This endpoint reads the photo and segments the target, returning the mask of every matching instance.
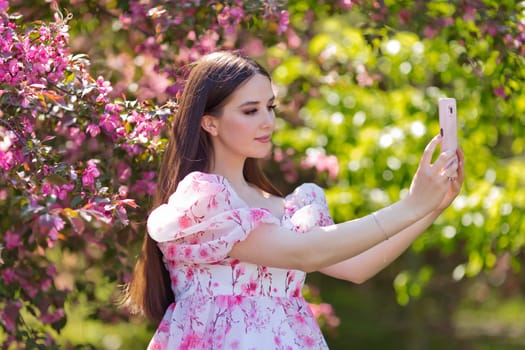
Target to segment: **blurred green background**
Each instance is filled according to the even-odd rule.
[[[224,47],[243,48],[272,71],[279,97],[278,128],[274,156],[265,166],[270,177],[286,193],[299,183],[312,180],[325,188],[334,221],[338,222],[365,215],[400,198],[406,191],[425,145],[438,132],[437,99],[447,96],[457,98],[460,144],[466,155],[467,180],[459,198],[405,254],[373,279],[359,286],[317,274],[308,276],[313,301],[330,303],[340,321],[339,327],[323,327],[331,349],[525,349],[525,277],[523,273],[525,230],[523,215],[525,202],[524,177],[525,120],[523,3],[515,1],[295,1],[275,2],[290,14],[289,31],[278,35],[273,28],[258,28],[256,18],[240,24],[234,37],[222,37]],[[82,255],[58,250],[51,253],[51,260],[59,262],[63,280],[76,286],[67,303],[68,322],[60,336],[65,348],[144,349],[155,328],[141,319],[110,318],[115,309],[115,296],[122,282],[102,273],[111,262],[101,261],[96,267],[83,263]],[[73,50],[90,54],[93,76],[102,75],[114,83],[144,80],[150,72],[137,62],[133,45],[146,38],[137,28],[124,30],[116,25],[119,11],[127,10],[127,2],[87,0],[58,3],[74,15],[69,24]],[[48,20],[53,12],[46,1],[11,1],[12,9],[22,12],[28,20]],[[325,169],[304,161],[316,154],[327,161]],[[123,92],[132,98],[147,90],[139,90],[128,89]],[[130,247],[129,270],[139,246]],[[163,58],[147,58],[165,69]],[[158,39],[169,48],[170,35]],[[247,1],[262,8],[268,1]],[[117,69],[116,56],[126,63]],[[100,309],[108,311],[105,320],[100,318]],[[73,282],[82,275],[83,283]],[[222,5],[236,6],[234,1]],[[180,51],[173,47],[175,57]]]

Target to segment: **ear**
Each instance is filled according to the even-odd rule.
[[[218,122],[217,118],[210,115],[204,115],[201,120],[201,127],[206,131],[212,136],[217,136],[218,134]]]

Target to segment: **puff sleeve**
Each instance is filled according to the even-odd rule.
[[[253,229],[260,223],[280,223],[268,210],[260,208],[248,208],[233,194],[230,186],[226,183],[224,178],[218,175],[193,172],[186,176],[179,184],[176,191],[170,197],[167,204],[163,204],[152,211],[147,221],[148,234],[156,241],[166,260],[177,262],[204,263],[214,263],[225,259],[235,243],[244,240]]]
[[[297,232],[304,233],[317,226],[328,226],[334,224],[334,222],[329,212],[325,194],[322,188],[315,184],[311,183],[305,183],[297,188],[296,190],[287,197],[287,202],[286,207],[291,220],[284,226]]]

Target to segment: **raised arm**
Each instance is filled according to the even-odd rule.
[[[347,280],[356,283],[362,283],[375,275],[387,266],[404,252],[417,237],[423,233],[452,202],[460,192],[464,179],[464,156],[462,150],[458,149],[457,153],[458,161],[457,177],[452,181],[450,181],[448,191],[438,208],[431,213],[387,240],[354,257],[340,263],[321,269],[321,272],[336,278]]]
[[[306,233],[300,235],[275,225],[263,224],[254,229],[245,240],[234,245],[229,255],[234,258],[262,265],[284,268],[298,269],[306,271],[316,271],[344,261],[360,254],[406,229],[422,219],[438,208],[446,196],[450,186],[449,176],[457,176],[457,163],[455,153],[443,153],[432,163],[432,155],[441,140],[439,136],[435,136],[425,149],[408,194],[405,198],[368,216],[326,227],[317,227]]]
[[[433,222],[437,218],[439,214],[434,212],[428,215],[396,234],[392,237],[349,259],[321,269],[320,272],[336,278],[350,281],[356,283],[363,283],[375,275],[382,270],[402,254],[418,236],[426,230]]]

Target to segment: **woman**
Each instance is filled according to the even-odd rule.
[[[156,192],[155,208],[148,218],[148,231],[129,291],[129,302],[151,319],[160,323],[149,345],[149,349],[325,349],[327,345],[311,312],[301,294],[306,272],[320,271],[334,277],[360,283],[377,273],[397,257],[428,227],[459,193],[464,177],[462,152],[440,154],[433,164],[430,159],[442,139],[434,137],[425,150],[407,196],[398,202],[364,217],[334,225],[330,217],[323,191],[315,184],[304,184],[284,198],[263,175],[256,160],[269,155],[275,123],[275,99],[269,74],[254,61],[232,53],[218,52],[204,57],[193,67],[181,98],[171,133],[170,141],[162,162]]]

